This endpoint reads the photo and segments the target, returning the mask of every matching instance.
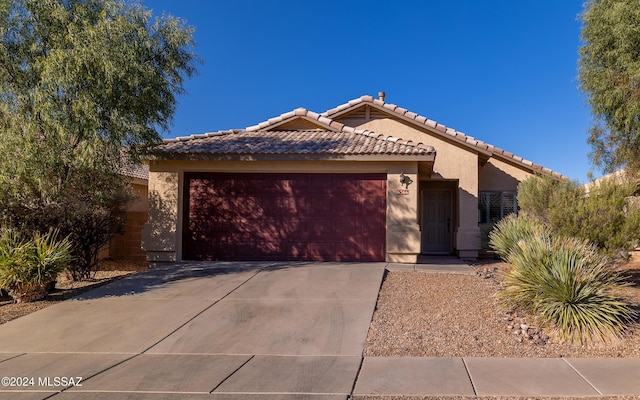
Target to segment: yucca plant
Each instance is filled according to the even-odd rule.
[[[536,310],[537,301],[540,291],[541,278],[550,257],[550,245],[551,237],[538,235],[531,233],[523,236],[514,244],[505,258],[512,265],[506,274],[504,280],[504,288],[499,294],[504,300],[505,304],[509,307],[525,311],[534,314]]]
[[[514,247],[516,247],[517,243],[525,238],[533,236],[549,237],[550,233],[544,224],[537,219],[526,215],[517,215],[511,214],[497,223],[489,234],[489,245],[502,259],[506,260]]]
[[[70,254],[71,244],[68,238],[58,239],[58,232],[54,231],[44,234],[35,234],[31,240],[25,240],[16,232],[12,230],[4,230],[0,236],[0,287],[4,288],[17,302],[38,300],[46,296],[48,287],[72,259]]]
[[[626,325],[635,315],[630,305],[620,298],[619,291],[625,284],[622,278],[608,267],[606,258],[599,254],[595,246],[585,241],[572,238],[551,238],[532,235],[520,241],[510,254],[508,260],[514,267],[505,275],[504,290],[499,293],[508,306],[525,310],[540,318],[541,322],[555,326],[562,338],[583,343],[596,339],[605,340],[612,336],[618,336]]]

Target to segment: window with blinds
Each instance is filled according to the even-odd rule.
[[[480,224],[495,223],[508,215],[517,212],[517,200],[515,191],[488,191],[479,193],[478,208],[478,223]]]

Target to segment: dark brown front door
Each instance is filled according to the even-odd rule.
[[[194,260],[304,260],[327,261],[384,261],[386,244],[386,174],[303,174],[185,173],[183,241],[183,258]]]
[[[450,254],[452,250],[452,192],[449,190],[422,190],[421,196],[422,200],[422,252],[426,254]]]

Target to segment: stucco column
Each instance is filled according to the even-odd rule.
[[[149,213],[148,220],[142,231],[142,247],[147,253],[147,258],[151,263],[158,262],[169,262],[179,260],[178,247],[179,206],[178,201],[180,174],[176,172],[159,172],[149,171]]]
[[[455,234],[455,245],[459,258],[477,258],[481,247],[480,230],[478,224],[478,177],[477,162],[469,166],[469,171],[460,178],[459,183],[458,195],[459,203],[459,224]]]
[[[415,263],[420,252],[421,240],[421,234],[418,222],[418,188],[417,163],[404,163],[388,169],[387,178],[387,209],[386,258],[388,262]],[[401,174],[412,181],[409,185],[401,184]]]

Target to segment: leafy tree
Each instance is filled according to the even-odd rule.
[[[635,169],[640,169],[640,3],[636,0],[587,0],[582,17],[583,26],[581,35],[584,45],[580,48],[579,71],[579,79],[582,91],[586,93],[595,121],[588,140],[592,148],[591,156],[594,164],[606,172],[612,172],[622,166]]]
[[[118,0],[0,0],[0,218],[5,224],[27,230],[46,232],[52,228],[60,228],[61,235],[70,237],[73,242],[73,255],[84,269],[95,262],[95,251],[122,228],[124,207],[130,198],[124,178],[117,175],[123,162],[136,161],[140,155],[161,141],[159,131],[168,129],[176,107],[176,96],[184,92],[183,81],[194,74],[198,59],[193,50],[193,29],[177,18],[169,16],[153,19],[151,13],[139,3],[128,3]],[[85,272],[73,277],[84,277]]]

